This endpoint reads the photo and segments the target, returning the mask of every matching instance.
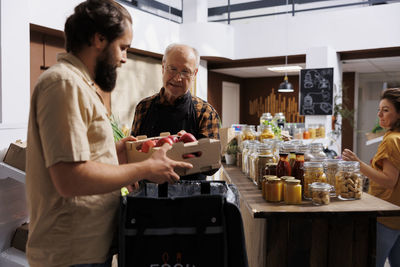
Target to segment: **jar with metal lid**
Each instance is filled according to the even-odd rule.
[[[312,156],[311,158],[316,158],[322,160],[327,158],[326,154],[323,151],[323,144],[321,143],[311,143],[310,146],[310,152]]]
[[[327,180],[327,184],[328,183],[333,186],[332,193],[331,191],[331,196],[336,196],[336,173],[338,172],[339,168],[339,164],[340,160],[338,159],[325,159],[323,162],[324,172],[326,176]]]
[[[336,174],[336,193],[339,199],[344,200],[351,200],[360,199],[362,195],[363,181],[362,176],[360,173],[360,166],[359,162],[355,161],[341,161],[338,165],[339,170]]]
[[[272,115],[270,114],[272,113],[267,112],[269,113],[263,113],[261,117],[260,118],[260,125],[265,124],[265,121],[271,122],[273,119]]]
[[[302,200],[302,187],[300,183],[300,180],[296,179],[289,179],[287,180],[286,181],[285,187],[284,200],[285,204],[301,204]]]
[[[296,179],[292,176],[283,176],[279,178],[281,179],[283,184],[282,189],[282,191],[283,201],[285,198],[286,182],[289,180],[291,180]]]
[[[262,124],[261,126],[260,124],[260,131],[261,131],[260,135],[260,139],[261,143],[264,139],[273,139],[275,136],[271,125],[266,125]]]
[[[304,198],[309,199],[311,199],[311,193],[310,195],[309,185],[315,182],[326,183],[326,175],[324,174],[322,162],[304,162],[304,175],[303,194]]]
[[[261,190],[261,181],[263,176],[264,176],[266,164],[275,162],[274,161],[274,160],[271,146],[266,144],[259,144],[257,148],[258,156],[255,161],[255,177],[254,181]]]
[[[333,187],[329,184],[320,182],[315,182],[311,184],[310,183],[309,188],[312,199],[312,203],[315,205],[326,205],[330,203],[330,193]]]
[[[255,140],[256,136],[255,131],[255,126],[253,125],[244,125],[242,128],[240,136],[240,138],[242,141],[249,140]]]
[[[267,163],[265,167],[264,174],[265,175],[275,175],[276,177],[277,173],[277,163],[273,162],[275,163]]]
[[[280,113],[275,114],[275,117],[278,128],[284,128],[285,123],[286,121],[285,116],[282,112],[278,112]]]
[[[283,196],[282,195],[282,190],[283,184],[281,179],[276,177],[269,177],[266,182],[265,189],[266,200],[269,202],[278,202],[282,201]]]

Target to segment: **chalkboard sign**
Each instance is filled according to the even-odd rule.
[[[305,69],[301,70],[300,77],[300,93],[299,100],[300,104],[299,111],[301,115],[333,115],[333,68],[321,68],[319,69]]]

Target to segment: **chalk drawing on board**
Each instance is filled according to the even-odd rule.
[[[301,70],[300,77],[300,87],[299,100],[300,106],[299,110],[301,115],[328,115],[332,114],[333,110],[333,93],[332,89],[333,83],[333,68],[322,68],[318,69],[307,69]]]
[[[326,113],[328,113],[332,111],[332,104],[328,103],[325,102],[330,101],[330,93],[323,90],[320,92],[311,92],[307,93],[304,97],[302,109],[302,113],[304,114],[311,115],[315,114],[315,107],[317,106]]]

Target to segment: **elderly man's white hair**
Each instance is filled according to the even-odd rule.
[[[200,56],[198,50],[194,48],[184,44],[174,43],[171,44],[166,47],[162,60],[163,64],[165,62],[166,58],[170,51],[176,47],[186,47],[192,50],[195,56],[196,60],[196,69],[198,69],[200,62]]]

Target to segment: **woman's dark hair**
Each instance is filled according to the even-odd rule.
[[[393,104],[395,108],[397,113],[400,114],[400,88],[389,88],[385,90],[384,90],[381,95],[381,100],[385,99],[389,101]],[[397,121],[390,130],[393,130],[400,131],[400,120],[397,120]]]
[[[128,11],[122,6],[113,0],[87,0],[76,6],[72,15],[67,18],[64,29],[65,37],[65,47],[67,52],[72,52],[74,53],[79,52],[83,45],[91,46],[91,41],[96,32],[102,35],[110,42],[123,35],[124,32],[127,26],[126,19],[132,24],[132,19]]]

